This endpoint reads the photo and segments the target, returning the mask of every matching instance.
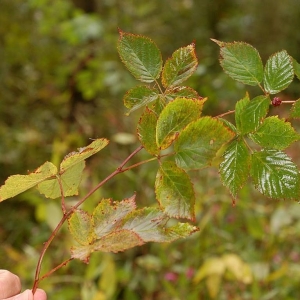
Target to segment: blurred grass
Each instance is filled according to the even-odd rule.
[[[135,134],[135,127],[139,116],[124,117],[122,98],[126,90],[136,84],[119,60],[116,49],[117,29],[146,35],[152,38],[162,50],[164,60],[175,50],[195,40],[200,66],[188,83],[202,95],[210,97],[204,110],[208,114],[216,115],[233,108],[235,102],[245,94],[246,88],[234,82],[224,74],[218,64],[218,49],[208,38],[215,38],[226,41],[243,40],[256,46],[264,60],[271,54],[284,48],[299,61],[299,3],[295,0],[277,1],[209,1],[176,0],[143,2],[125,0],[89,1],[93,11],[84,11],[86,1],[46,0],[1,0],[0,5],[0,175],[2,183],[9,175],[17,173],[26,174],[48,160],[58,163],[66,153],[86,144],[89,138],[106,137],[113,140],[109,147],[90,159],[82,183],[81,196],[113,170],[137,147],[135,142],[120,144],[115,134],[122,132]],[[201,230],[187,239],[170,244],[150,244],[118,254],[94,253],[88,266],[75,260],[40,283],[51,299],[113,300],[118,299],[168,300],[183,299],[261,299],[299,299],[300,255],[298,241],[300,233],[300,204],[266,199],[255,191],[250,184],[243,188],[234,207],[227,190],[222,186],[216,169],[212,168],[193,173],[196,196],[196,224]],[[24,287],[31,287],[38,256],[43,242],[47,239],[58,219],[60,206],[58,202],[44,199],[33,190],[14,199],[3,202],[0,207],[0,267],[13,271],[22,278]],[[130,196],[136,191],[139,206],[156,204],[153,189],[157,165],[154,162],[120,175],[91,197],[84,207],[89,210],[103,197],[112,197],[117,200]],[[65,226],[45,256],[42,273],[46,272],[68,258],[71,242]],[[298,99],[299,83],[296,81],[281,97],[285,99]],[[287,149],[289,154],[299,166],[299,145]],[[272,110],[272,114],[286,115],[281,107]],[[134,163],[147,158],[146,152],[141,152]],[[249,88],[252,97],[259,91]],[[69,206],[77,199],[68,199]]]

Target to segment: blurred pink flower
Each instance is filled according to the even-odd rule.
[[[168,272],[164,274],[164,279],[171,282],[176,282],[178,278],[178,274],[174,272]]]
[[[186,270],[186,276],[189,280],[190,279],[194,276],[195,271],[194,268],[190,267]]]

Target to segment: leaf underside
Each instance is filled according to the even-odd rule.
[[[186,237],[198,230],[196,227],[186,223],[179,223],[170,227],[166,226],[169,217],[159,209],[152,207],[150,208],[136,209],[135,196],[119,201],[114,202],[110,199],[103,199],[94,210],[92,216],[81,210],[75,210],[68,220],[69,230],[76,242],[71,249],[71,256],[88,263],[91,253],[96,251],[109,252],[119,252],[137,246],[139,246],[147,242],[170,242],[176,239]]]

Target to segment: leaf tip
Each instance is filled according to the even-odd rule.
[[[221,41],[211,38],[209,39],[218,45],[218,46],[223,47],[225,43]]]

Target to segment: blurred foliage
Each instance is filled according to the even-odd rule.
[[[208,38],[213,38],[225,41],[245,41],[257,48],[264,60],[271,54],[284,48],[300,62],[299,4],[297,0],[280,1],[276,0],[255,1],[237,0],[181,0],[150,1],[120,0],[69,0],[0,0],[0,178],[2,183],[7,176],[32,170],[47,160],[57,163],[66,153],[86,144],[89,138],[106,137],[114,141],[101,154],[90,160],[82,185],[82,195],[108,174],[136,147],[135,130],[138,114],[130,118],[124,116],[122,98],[125,91],[136,83],[122,65],[117,53],[118,27],[125,31],[142,34],[151,37],[162,51],[164,60],[176,49],[195,41],[200,65],[189,83],[200,95],[209,97],[205,112],[214,115],[232,109],[236,101],[245,95],[245,86],[234,82],[221,71],[218,60],[218,48]],[[169,245],[150,244],[115,255],[94,253],[88,266],[74,261],[41,283],[41,287],[48,291],[49,299],[90,299],[94,300],[123,299],[163,300],[178,299],[300,299],[298,284],[300,277],[300,246],[296,243],[300,234],[300,206],[296,203],[269,201],[246,186],[240,194],[240,199],[233,208],[228,192],[221,185],[216,170],[212,169],[194,173],[197,198],[197,221],[200,231],[189,238]],[[0,205],[0,267],[9,269],[20,275],[26,288],[31,286],[40,248],[61,216],[59,203],[47,200],[32,191]],[[155,174],[150,164],[122,174],[92,196],[85,206],[88,211],[104,196],[119,199],[130,196],[137,190],[137,200],[141,205],[154,203],[153,185]],[[70,238],[64,228],[42,263],[45,272],[69,257]],[[299,84],[295,83],[281,97],[287,99],[299,98]],[[299,150],[297,145],[288,151],[299,166]],[[251,95],[255,96],[255,90],[250,90]]]

